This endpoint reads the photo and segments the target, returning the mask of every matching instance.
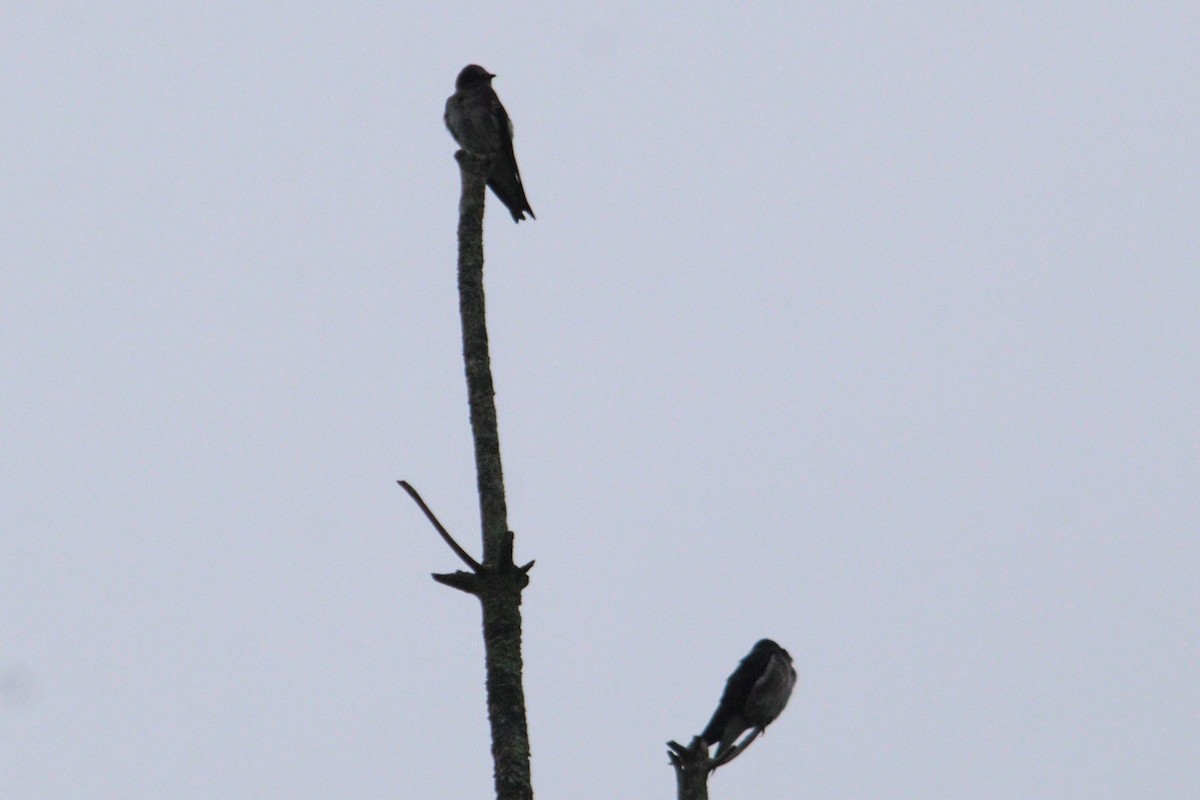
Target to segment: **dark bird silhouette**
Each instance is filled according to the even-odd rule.
[[[730,761],[746,749],[784,709],[794,688],[797,676],[789,653],[772,640],[764,639],[756,643],[729,678],[717,709],[701,736],[707,747],[717,742],[718,746],[714,759],[713,769]],[[743,742],[737,743],[738,738],[747,730],[753,731]]]
[[[480,66],[472,64],[463,68],[457,77],[455,93],[447,99],[444,118],[447,127],[458,144],[470,154],[491,158],[491,170],[486,183],[510,212],[515,222],[523,220],[525,211],[532,218],[536,219],[524,191],[512,144],[513,128],[507,113],[490,84],[495,76]]]

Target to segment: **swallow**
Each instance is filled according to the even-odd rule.
[[[463,68],[456,79],[455,93],[447,99],[444,116],[446,126],[457,143],[468,153],[491,159],[491,170],[486,183],[510,212],[515,222],[521,221],[527,211],[531,218],[536,218],[525,194],[513,148],[513,127],[506,111],[490,83],[495,76],[482,67],[472,64]]]
[[[713,769],[729,762],[746,749],[784,709],[796,683],[797,676],[789,653],[772,640],[764,639],[756,643],[749,654],[742,660],[729,678],[717,709],[701,736],[706,746],[718,744],[713,760]],[[748,729],[752,733],[738,744],[737,739]]]

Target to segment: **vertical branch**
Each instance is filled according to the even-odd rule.
[[[506,573],[512,580],[499,580],[480,595],[483,611],[488,712],[491,729],[495,789],[498,800],[533,800],[530,766],[530,755],[522,677],[520,593],[527,580],[522,572]]]
[[[668,742],[668,754],[669,760],[675,771],[677,780],[677,800],[708,800],[707,779],[714,766],[709,756],[707,747],[700,737],[694,737],[688,748],[674,741]]]
[[[519,569],[512,563],[512,535],[508,530],[493,381],[490,368],[484,301],[482,230],[485,185],[490,162],[461,151],[457,153],[462,179],[459,229],[459,282],[464,358],[471,426],[474,444],[483,546],[482,568],[478,572],[478,594],[482,607],[488,712],[491,729],[495,788],[498,800],[532,800],[529,747],[522,674],[520,601],[530,565]]]
[[[496,566],[507,527],[507,512],[499,447],[498,428],[486,325],[483,274],[482,226],[484,207],[484,194],[488,163],[463,151],[455,156],[459,160],[462,177],[462,195],[460,203],[458,276],[464,357],[471,425],[474,443],[483,543],[483,564]]]

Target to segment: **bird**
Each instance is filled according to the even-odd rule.
[[[792,693],[797,677],[790,654],[773,640],[763,639],[758,641],[728,679],[718,707],[701,735],[705,747],[718,744],[713,760],[712,770],[728,762],[746,749],[784,709]],[[747,730],[753,731],[746,739],[735,746],[739,737]]]
[[[490,83],[496,76],[479,65],[471,64],[462,69],[456,78],[455,91],[446,101],[444,121],[455,141],[465,150],[474,155],[492,159],[487,184],[510,212],[515,222],[520,223],[526,211],[531,218],[536,218],[525,194],[513,148],[513,127],[506,111]]]

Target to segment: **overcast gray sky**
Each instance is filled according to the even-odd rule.
[[[461,361],[454,266],[458,173],[441,109],[463,64],[484,64],[516,124],[516,152],[537,220],[516,225],[489,194],[485,240],[493,363],[517,559],[538,559],[525,600],[525,659],[535,787],[542,798],[674,796],[664,743],[702,729],[734,664],[764,635],[792,651],[801,679],[789,709],[747,755],[714,776],[713,798],[1184,798],[1200,796],[1200,320],[1200,10],[1186,4],[1002,4],[983,10],[955,4],[699,7],[682,13],[662,4],[574,8],[558,3],[443,5],[416,12],[388,4],[18,4],[0,15],[0,791],[5,800],[488,797],[491,784],[477,604],[427,578],[459,566],[394,481],[408,478],[470,549],[478,553],[477,511]]]

